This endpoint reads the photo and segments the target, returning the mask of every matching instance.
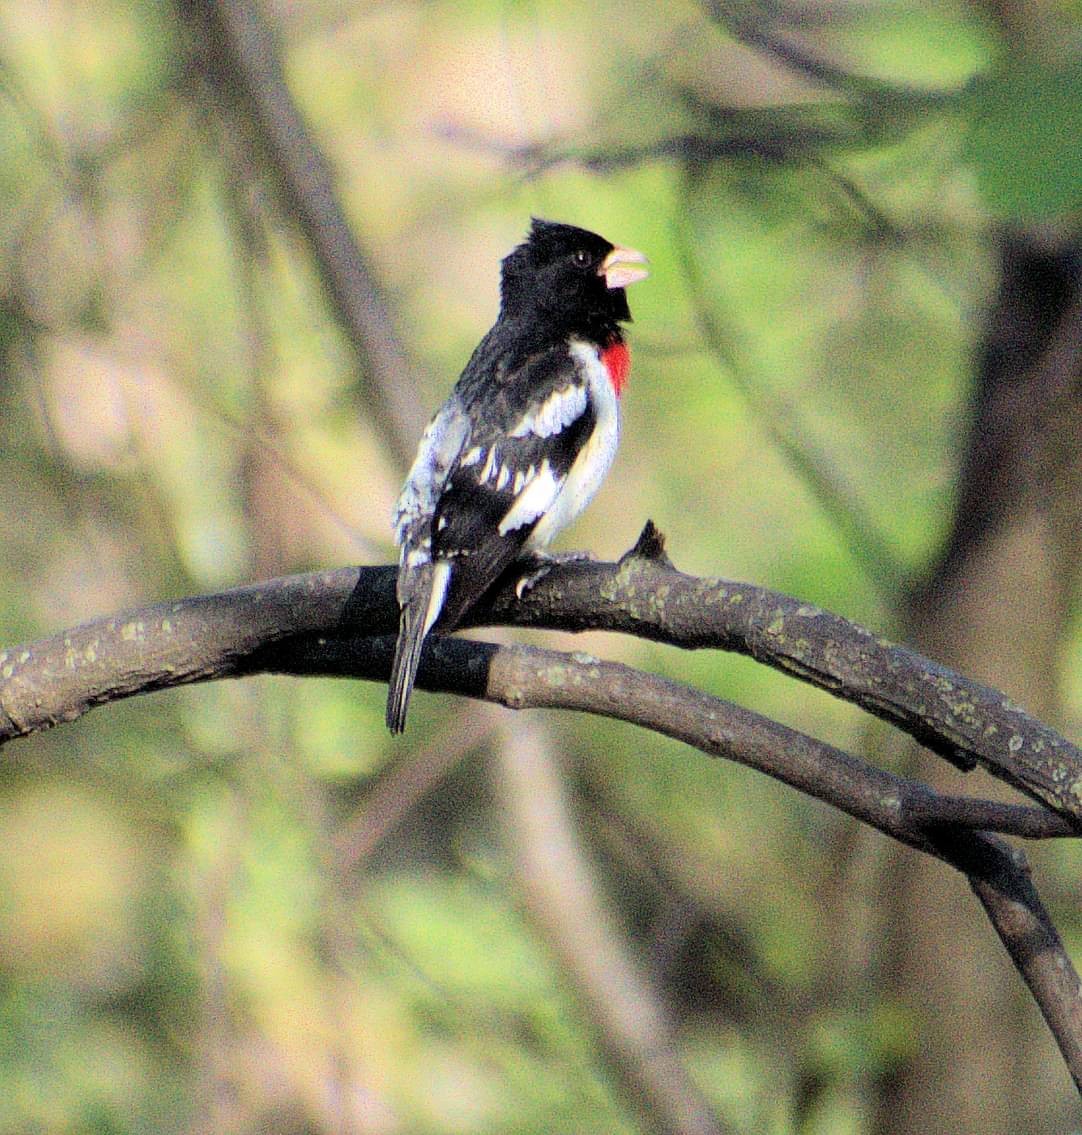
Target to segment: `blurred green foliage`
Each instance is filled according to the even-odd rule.
[[[1082,62],[1073,58],[1061,67],[1049,67],[1026,61],[1002,67],[974,82],[968,98],[969,129],[964,153],[974,167],[985,202],[1000,216],[1040,220],[1075,211],[1082,207]]]
[[[633,293],[635,366],[618,469],[569,541],[615,557],[652,516],[681,569],[753,579],[891,632],[898,586],[929,560],[948,520],[972,351],[994,280],[991,227],[1005,218],[1058,218],[1079,206],[1082,70],[1006,61],[1006,44],[976,8],[962,3],[829,4],[806,36],[817,52],[870,84],[860,98],[767,64],[693,4],[266,4],[283,46],[291,84],[334,168],[349,217],[389,291],[426,408],[439,402],[495,311],[498,262],[535,213],[586,225],[650,253],[653,278]],[[347,1107],[373,1132],[638,1131],[597,1051],[588,1020],[521,906],[469,707],[419,694],[404,751],[382,731],[382,688],[259,678],[120,704],[7,750],[0,778],[0,1132],[332,1131]],[[0,1],[0,641],[12,645],[127,606],[316,566],[390,559],[389,511],[400,477],[359,401],[351,354],[329,311],[304,244],[276,209],[240,131],[186,62],[186,40],[166,3]],[[683,995],[679,966],[661,979],[697,1082],[737,1131],[857,1133],[869,1129],[855,1083],[885,1066],[907,1041],[903,1006],[850,1007],[821,993],[831,947],[822,904],[845,826],[825,809],[750,774],[605,721],[557,720],[552,727],[589,805],[578,816],[610,884],[614,913],[648,963],[671,909],[686,903],[709,930]],[[594,637],[574,644],[682,679],[859,750],[861,719],[829,699],[743,660]],[[838,131],[819,153],[782,162],[744,156],[688,167],[670,157],[607,161],[709,121],[706,106],[733,124],[792,120]],[[371,848],[347,854],[373,787],[426,745],[462,751]],[[1082,937],[1071,848],[1060,849],[1051,902],[1074,944]],[[1082,629],[1065,668],[1066,732],[1082,730]],[[507,147],[535,142],[554,160],[527,179]],[[824,1081],[812,1111],[795,1115],[796,1083],[810,1069]],[[846,489],[833,504],[813,487],[809,467]]]

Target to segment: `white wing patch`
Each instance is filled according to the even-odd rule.
[[[586,386],[574,384],[553,391],[545,400],[525,413],[510,433],[512,437],[523,437],[531,433],[540,438],[553,436],[569,426],[583,414],[586,408],[588,396]]]
[[[432,587],[426,612],[422,633],[422,638],[427,634],[438,618],[444,606],[451,578],[451,564],[447,561],[441,561],[436,564],[433,570]]]
[[[530,524],[548,511],[559,494],[564,480],[554,474],[549,461],[545,458],[531,477],[525,477],[523,486],[500,523],[498,531],[501,536],[520,527]]]
[[[520,470],[516,472],[513,484],[512,492],[516,496],[521,492],[522,488],[532,480],[536,474],[536,466],[532,464],[525,470]]]

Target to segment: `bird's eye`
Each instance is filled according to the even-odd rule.
[[[592,263],[593,258],[587,250],[583,249],[577,249],[572,256],[572,260],[576,267],[583,268],[589,267]]]

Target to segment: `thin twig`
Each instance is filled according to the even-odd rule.
[[[791,405],[752,380],[727,342],[728,336],[719,323],[716,307],[707,301],[703,276],[681,225],[674,226],[674,243],[681,262],[681,276],[686,285],[702,341],[710,354],[724,369],[757,424],[805,484],[871,582],[883,597],[898,595],[908,574],[868,511],[825,454],[812,443]]]

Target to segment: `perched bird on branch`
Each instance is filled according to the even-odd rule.
[[[424,640],[431,630],[449,631],[518,558],[540,555],[558,532],[580,514],[597,490],[613,462],[620,432],[620,398],[628,378],[630,360],[621,325],[631,319],[624,288],[646,277],[645,256],[575,226],[534,219],[528,237],[502,261],[500,312],[495,323],[477,347],[452,392],[425,431],[395,509],[394,531],[401,553],[397,585],[400,625],[388,692],[387,723],[392,733],[402,732]]]

